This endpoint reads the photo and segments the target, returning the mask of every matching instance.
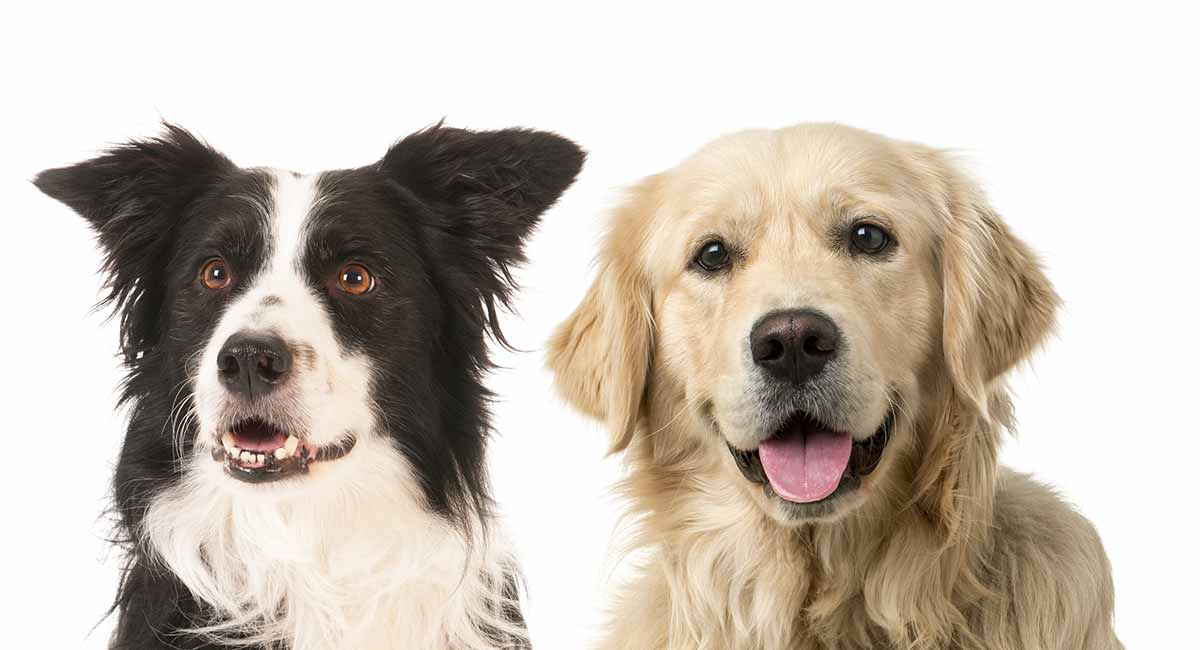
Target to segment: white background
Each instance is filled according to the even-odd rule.
[[[88,310],[99,297],[98,254],[82,221],[27,183],[39,169],[89,158],[106,144],[155,133],[161,117],[194,130],[240,163],[310,171],[370,163],[395,139],[438,120],[477,129],[524,125],[560,131],[590,151],[587,167],[532,240],[518,312],[504,321],[509,338],[526,354],[501,354],[492,384],[502,396],[491,460],[496,491],[524,564],[531,592],[527,613],[536,648],[579,649],[596,634],[611,566],[604,558],[619,509],[607,492],[619,466],[603,458],[604,434],[553,398],[540,347],[587,288],[599,221],[621,187],[671,165],[710,138],[731,130],[829,119],[966,152],[1014,230],[1041,252],[1065,304],[1057,338],[1015,379],[1021,435],[1004,447],[1004,461],[1054,484],[1100,528],[1115,570],[1118,632],[1130,648],[1178,647],[1195,639],[1197,476],[1196,286],[1200,239],[1196,202],[1198,131],[1196,16],[1139,3],[1137,10],[1111,11],[1092,4],[1022,10],[1007,2],[987,9],[964,6],[731,5],[721,10],[638,8],[492,5],[374,13],[331,2],[313,9],[151,5],[120,11],[98,6],[6,8],[0,22],[3,293],[0,410],[4,443],[0,551],[3,647],[103,647],[111,623],[96,625],[114,592],[117,562],[106,550],[105,496],[124,421],[113,409],[118,379],[115,324]]]

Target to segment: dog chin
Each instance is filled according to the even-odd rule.
[[[830,523],[845,518],[862,505],[867,498],[860,479],[850,486],[839,486],[839,490],[829,497],[815,503],[794,503],[780,497],[772,492],[769,486],[753,490],[756,503],[776,524],[786,527],[795,528],[814,523]]]

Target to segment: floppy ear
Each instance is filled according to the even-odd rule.
[[[495,302],[507,305],[513,284],[509,265],[524,262],[522,244],[543,214],[576,179],[586,155],[574,142],[552,133],[517,128],[482,132],[443,127],[439,124],[404,138],[390,149],[378,165],[379,170],[438,212],[439,220],[434,226],[444,235],[436,244],[453,248],[454,253],[448,257],[465,261],[458,271],[467,275],[462,282],[478,291],[486,311],[485,322],[503,342],[497,326]]]
[[[973,183],[956,172],[951,172],[949,223],[942,250],[943,302],[943,352],[954,387],[961,397],[982,416],[988,415],[988,383],[1031,355],[1053,327],[1055,312],[1060,302],[1035,256],[1025,244],[1014,236]]]
[[[978,187],[950,164],[942,154],[923,150],[918,154],[933,167],[943,190],[946,230],[940,255],[943,286],[943,353],[953,395],[944,402],[922,456],[916,492],[948,544],[979,533],[978,526],[990,521],[999,446],[1000,424],[1007,425],[1011,419],[1011,407],[1004,393],[989,390],[989,384],[1033,352],[1051,330],[1059,300],[1031,250],[1014,236],[988,203]]]
[[[556,386],[563,397],[581,411],[606,423],[612,435],[610,453],[623,450],[632,440],[641,416],[654,341],[651,291],[637,258],[644,242],[643,228],[657,207],[654,188],[658,178],[651,177],[634,189],[634,196],[616,213],[603,245],[596,276],[587,294],[569,318],[558,327],[549,344],[547,365],[554,374]]]
[[[42,171],[33,182],[39,190],[69,206],[89,222],[105,252],[109,291],[104,303],[115,303],[121,314],[122,344],[128,359],[156,343],[155,316],[161,302],[163,287],[159,281],[180,212],[223,171],[234,168],[229,160],[180,127],[164,123],[164,132],[158,137],[116,146],[97,158],[70,166]]]

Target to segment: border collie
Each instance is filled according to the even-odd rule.
[[[108,300],[117,310],[128,375],[122,398],[132,413],[114,479],[115,512],[128,560],[113,608],[119,613],[112,648],[251,646],[265,648],[527,648],[514,559],[494,525],[484,462],[488,433],[487,336],[504,343],[496,317],[515,289],[509,266],[523,261],[522,241],[579,172],[585,155],[574,143],[551,133],[519,129],[479,132],[436,126],[405,137],[372,166],[307,175],[265,168],[241,168],[188,132],[169,123],[160,137],[119,145],[93,160],[40,173],[34,184],[87,219],[106,254]]]

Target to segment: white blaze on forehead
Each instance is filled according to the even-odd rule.
[[[301,273],[300,262],[303,252],[310,218],[318,202],[317,177],[272,169],[274,181],[269,219],[270,235],[269,239],[270,259],[263,270],[269,275],[290,271]]]

